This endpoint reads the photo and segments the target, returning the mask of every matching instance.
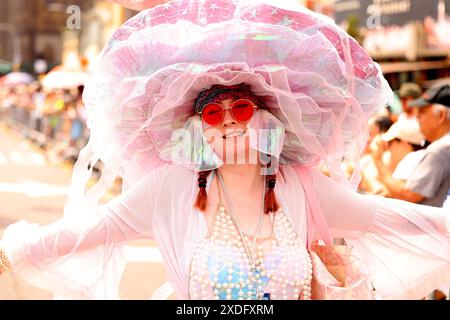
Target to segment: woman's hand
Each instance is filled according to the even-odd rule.
[[[11,268],[9,261],[3,248],[0,247],[0,275],[4,272],[10,270]]]
[[[374,160],[378,161],[382,161],[383,155],[387,150],[387,148],[388,150],[387,143],[380,138],[382,137],[378,135],[378,136],[374,138],[370,146],[370,148],[371,154]]]

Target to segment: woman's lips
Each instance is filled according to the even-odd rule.
[[[222,138],[225,139],[237,137],[243,136],[246,132],[247,131],[241,130],[237,130],[235,131],[226,133]]]

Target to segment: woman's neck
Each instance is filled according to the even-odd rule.
[[[219,168],[219,170],[227,186],[231,189],[239,188],[244,193],[257,191],[261,189],[261,186],[263,182],[263,176],[261,173],[261,164],[225,164]]]

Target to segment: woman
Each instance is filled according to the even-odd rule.
[[[399,199],[395,191],[398,190],[391,184],[399,185],[403,184],[409,177],[425,155],[424,144],[425,146],[425,138],[420,131],[420,127],[416,121],[408,120],[399,120],[384,134],[377,137],[372,147],[371,153],[378,172],[379,179],[386,187],[388,191],[385,195],[390,197]],[[387,163],[383,162],[383,154],[388,151],[389,153],[389,160]]]
[[[194,1],[174,2],[140,13],[118,30],[103,51],[97,70],[83,97],[89,110],[90,139],[75,165],[71,191],[66,206],[64,219],[44,228],[21,221],[8,227],[3,238],[3,263],[32,283],[52,291],[58,298],[117,298],[119,281],[125,264],[123,250],[127,241],[138,238],[154,238],[159,245],[170,283],[179,299],[261,299],[270,295],[270,299],[311,299],[312,265],[308,250],[317,239],[331,245],[332,237],[342,237],[357,247],[368,267],[376,290],[384,298],[421,298],[442,281],[450,280],[450,255],[447,219],[442,210],[389,199],[358,195],[345,185],[345,175],[339,166],[344,156],[356,159],[364,145],[367,119],[386,99],[390,92],[378,68],[361,48],[341,30],[324,18],[298,7],[275,7],[262,1]],[[123,194],[104,205],[98,205],[98,199],[117,175],[124,179]],[[83,190],[98,159],[105,163],[100,182],[88,191]],[[325,162],[335,182],[314,169],[321,161]],[[413,270],[404,270],[405,263],[417,265]],[[357,186],[358,177],[356,173],[351,185]]]

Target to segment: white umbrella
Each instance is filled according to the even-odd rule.
[[[75,88],[81,85],[85,84],[88,78],[88,73],[80,70],[69,70],[58,67],[48,73],[42,80],[42,84],[44,88],[51,89],[68,89]]]
[[[12,72],[8,74],[2,79],[2,84],[6,86],[13,86],[23,84],[28,84],[33,83],[34,79],[30,74],[23,72]]]

